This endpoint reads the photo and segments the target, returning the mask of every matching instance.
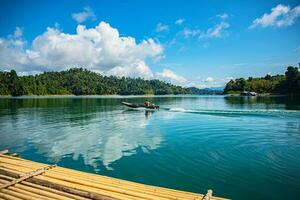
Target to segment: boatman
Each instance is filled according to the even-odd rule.
[[[147,99],[144,104],[145,107],[150,107],[151,104]]]

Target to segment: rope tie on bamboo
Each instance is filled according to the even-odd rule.
[[[210,189],[209,189],[206,194],[207,195],[203,196],[202,200],[210,200],[210,199],[212,196],[213,191]]]
[[[38,169],[32,171],[24,174],[19,176],[21,177],[18,179],[16,179],[6,184],[0,186],[0,190],[1,190],[10,186],[14,185],[27,179],[41,174],[52,168],[56,167],[56,165],[51,165]]]

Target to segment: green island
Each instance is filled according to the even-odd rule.
[[[185,87],[179,86],[156,79],[151,80],[147,80],[140,78],[118,77],[114,76],[106,76],[81,68],[72,68],[68,70],[57,72],[45,72],[40,74],[23,76],[18,76],[15,70],[0,72],[0,95],[22,96],[23,95],[148,95],[191,94],[239,94],[243,91],[251,91],[261,94],[300,95],[300,75],[299,68],[295,67],[289,66],[284,75],[274,75],[276,76],[267,75],[261,78],[255,78],[249,77],[248,79],[240,78],[234,80],[230,80],[226,85],[223,91],[205,89],[201,89],[194,87]]]
[[[293,95],[300,95],[300,73],[298,67],[289,66],[286,71],[284,75],[278,75],[272,76],[268,74],[264,77],[258,78],[249,77],[248,79],[240,78],[234,80],[230,80],[226,85],[224,89],[224,94],[239,94],[243,91],[251,91],[255,92],[259,94],[270,94]]]

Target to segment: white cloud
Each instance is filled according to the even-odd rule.
[[[160,148],[164,140],[160,132],[160,128],[154,128],[153,134],[149,134],[147,127],[149,121],[143,116],[135,118],[135,123],[128,123],[130,119],[125,114],[121,114],[121,111],[113,111],[114,115],[106,115],[104,120],[100,120],[96,123],[87,123],[85,127],[84,131],[80,130],[80,126],[77,126],[77,121],[69,120],[65,120],[70,118],[71,114],[62,110],[57,110],[55,119],[49,117],[50,123],[53,119],[53,123],[59,120],[69,123],[71,125],[66,127],[62,126],[56,127],[59,134],[55,134],[51,131],[46,131],[41,135],[37,125],[41,121],[33,120],[29,120],[33,128],[29,135],[25,134],[19,134],[18,130],[10,134],[4,131],[11,129],[11,123],[4,123],[1,120],[1,131],[3,130],[5,134],[1,133],[1,144],[12,148],[19,144],[17,148],[24,148],[29,141],[41,154],[45,155],[49,162],[57,163],[68,155],[72,155],[72,159],[76,160],[81,159],[85,165],[89,165],[98,171],[103,164],[106,169],[113,170],[113,163],[125,157],[135,155],[139,147],[145,153],[155,149]],[[100,114],[96,112],[90,111],[80,117],[93,116],[87,120],[95,120]],[[20,131],[26,128],[26,123],[16,123],[15,128]],[[46,112],[40,112],[36,115],[38,119],[44,119]],[[101,131],[104,130],[114,130],[117,126],[119,131],[111,133]],[[76,134],[71,133],[76,132]]]
[[[225,13],[223,14],[216,15],[216,17],[218,20],[220,22],[205,31],[198,29],[191,29],[187,27],[186,27],[181,31],[176,35],[182,35],[185,39],[196,36],[201,39],[220,38],[228,36],[228,34],[227,30],[230,26],[231,25],[227,22],[228,16],[229,15]],[[204,45],[204,48],[207,48],[208,46],[209,45]]]
[[[187,79],[186,79],[182,76],[176,74],[172,71],[168,69],[164,69],[162,70],[164,71],[155,73],[156,78],[169,82],[174,84],[178,84],[183,85],[187,83]]]
[[[214,78],[212,77],[207,77],[205,80],[205,82],[213,82],[214,80]]]
[[[195,87],[203,89],[204,88],[224,87],[229,80],[233,79],[233,77],[228,77],[224,78],[216,79],[210,76],[209,76],[205,78],[199,76],[199,77],[196,78],[197,80],[188,84],[191,87]]]
[[[87,6],[86,6],[82,12],[74,13],[73,12],[72,17],[77,23],[81,23],[85,21],[90,18],[90,19],[95,20],[97,19],[96,16],[91,7]]]
[[[271,13],[267,13],[263,14],[260,18],[256,18],[253,22],[250,28],[254,28],[258,26],[264,27],[277,27],[277,28],[281,27],[285,27],[293,25],[298,17],[300,16],[300,6],[297,6],[291,9],[290,6],[282,5],[283,4],[278,4],[277,6],[271,9]]]
[[[217,17],[218,17],[222,20],[226,20],[228,18],[228,14],[224,13],[222,14],[218,14]]]
[[[163,47],[157,42],[150,38],[137,43],[134,37],[121,37],[117,29],[113,28],[107,23],[101,22],[96,27],[88,29],[82,25],[78,25],[75,34],[64,33],[55,28],[48,28],[45,32],[34,39],[31,45],[26,48],[24,40],[18,37],[14,37],[0,38],[0,70],[15,69],[19,72],[33,73],[52,70],[61,70],[73,67],[83,67],[95,71],[103,72],[105,74],[111,74],[121,76],[138,76],[146,78],[154,77],[151,70],[146,63],[146,59],[155,60],[161,57],[163,53]]]
[[[122,67],[121,66],[115,67],[108,71],[107,75],[108,74],[116,76],[136,77],[142,77],[148,79],[149,79],[153,78],[153,74],[151,70],[146,64],[144,61],[137,61],[129,65]]]
[[[176,20],[175,23],[177,25],[182,25],[180,24],[184,23],[185,19],[181,18],[180,18]]]
[[[21,27],[16,27],[15,31],[14,32],[14,36],[17,37],[21,37],[23,34],[23,29],[19,28]]]
[[[199,32],[199,30],[195,29],[184,28],[182,31],[183,32],[181,32],[185,39],[187,39],[187,38],[196,36]]]
[[[169,31],[169,26],[161,23],[158,23],[156,27],[156,32],[162,32]]]
[[[225,37],[229,34],[226,31],[226,29],[230,27],[229,23],[225,22],[226,21],[221,21],[221,22],[217,24],[213,27],[209,28],[206,32],[202,32],[199,36],[200,39],[217,38]]]

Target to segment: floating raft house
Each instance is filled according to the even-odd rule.
[[[125,200],[142,200],[140,199],[154,200],[224,200],[224,198],[212,197],[212,190],[208,190],[207,194],[204,195],[200,194],[146,185],[129,181],[88,173],[82,172],[53,165],[49,165],[31,161],[15,157],[17,155],[4,155],[8,152],[0,152],[0,200],[4,199],[15,200],[25,199],[28,200],[48,200],[52,199],[67,200],[71,199],[84,200],[89,199],[112,200],[118,199]]]

